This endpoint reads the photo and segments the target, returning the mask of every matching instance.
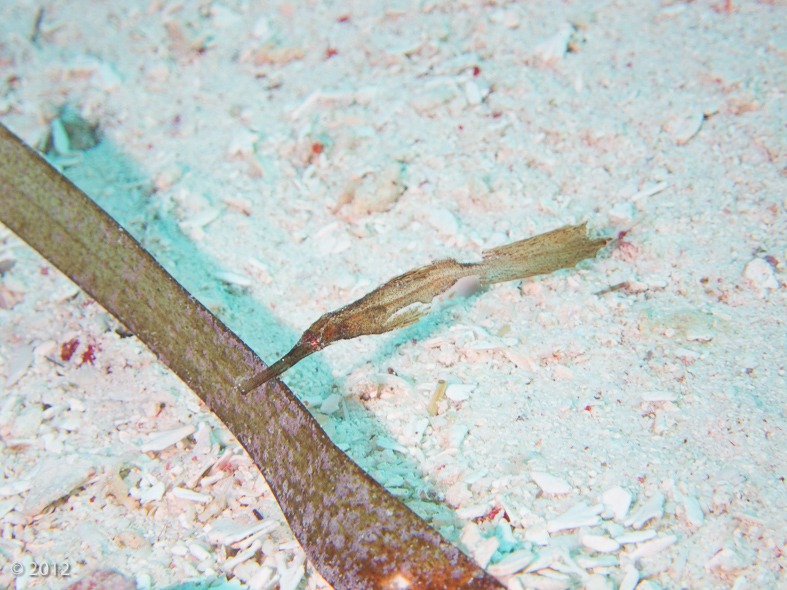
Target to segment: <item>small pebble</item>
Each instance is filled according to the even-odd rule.
[[[427,220],[439,233],[449,235],[456,235],[459,230],[459,223],[455,215],[450,211],[446,209],[437,209],[430,214]]]
[[[755,258],[747,264],[744,270],[743,276],[759,291],[778,289],[779,285],[774,275],[773,267],[765,260],[761,258]]]

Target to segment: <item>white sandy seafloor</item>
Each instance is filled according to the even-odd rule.
[[[54,129],[50,160],[128,228],[170,271],[270,363],[285,352],[314,319],[363,295],[392,276],[444,256],[477,261],[482,250],[586,219],[598,231],[624,239],[573,271],[493,286],[468,298],[444,302],[428,319],[399,333],[338,343],[283,376],[341,447],[368,472],[511,589],[787,588],[787,408],[785,376],[787,261],[787,5],[781,1],[418,2],[335,2],[4,0],[0,5],[0,122],[36,146]],[[0,565],[0,588],[62,588],[95,568],[116,569],[132,588],[161,588],[197,580],[205,587],[313,589],[325,587],[291,534],[264,480],[231,435],[191,392],[111,317],[4,227],[0,231]],[[66,105],[100,130],[98,146],[86,150],[57,116]],[[31,566],[66,562],[72,577],[31,576]],[[451,384],[434,417],[427,408],[440,379]]]

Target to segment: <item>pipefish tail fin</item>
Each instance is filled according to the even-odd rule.
[[[567,226],[542,234],[483,252],[483,261],[477,265],[482,284],[491,284],[526,278],[542,274],[548,274],[561,269],[574,267],[582,260],[595,257],[601,248],[609,243],[609,238],[592,238],[588,236],[587,223],[573,226]]]

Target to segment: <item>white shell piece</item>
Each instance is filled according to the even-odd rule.
[[[120,88],[122,84],[122,79],[112,65],[108,63],[100,63],[91,76],[91,83],[106,92],[113,92]]]
[[[541,489],[543,493],[557,495],[566,494],[570,493],[572,489],[570,485],[564,480],[548,473],[544,472],[531,472],[531,478]]]
[[[221,281],[228,284],[231,284],[243,287],[248,287],[252,285],[252,280],[244,275],[230,271],[217,271],[214,276]]]
[[[633,205],[630,201],[623,201],[617,203],[610,208],[609,213],[610,220],[614,223],[619,224],[629,224],[634,218],[637,212]]]
[[[649,197],[669,188],[669,183],[666,181],[662,181],[652,187],[643,190],[636,193],[630,197],[630,200],[634,202]]]
[[[232,558],[227,560],[221,564],[221,569],[226,572],[231,572],[236,567],[242,563],[252,558],[262,546],[262,542],[258,539],[247,549],[240,552]]]
[[[461,446],[469,431],[468,427],[463,424],[456,424],[449,428],[448,438],[449,448],[458,448]]]
[[[545,524],[540,524],[529,527],[525,531],[525,540],[529,541],[538,545],[545,546],[549,544],[550,537]]]
[[[494,536],[482,540],[475,548],[473,555],[474,561],[482,568],[486,568],[492,556],[498,548],[500,544],[499,540]]]
[[[8,500],[0,502],[0,520],[7,514],[13,510],[18,504],[18,500],[12,499],[13,500]]]
[[[621,582],[618,590],[634,590],[639,582],[639,574],[638,570],[634,567],[628,567],[626,573]]]
[[[20,411],[14,420],[11,433],[14,438],[24,439],[34,437],[37,435],[43,419],[43,408],[41,404],[35,403],[28,403]]]
[[[220,209],[208,208],[193,215],[183,222],[182,223],[185,227],[198,228],[203,228],[218,218],[221,213]]]
[[[495,576],[503,576],[515,574],[523,569],[533,562],[535,558],[534,552],[524,549],[510,553],[499,562],[488,567],[486,571]]]
[[[699,132],[705,118],[704,112],[694,112],[680,122],[675,128],[674,135],[679,146],[686,143]]]
[[[6,380],[4,385],[7,391],[16,384],[17,381],[26,373],[34,358],[33,351],[34,347],[27,345],[17,345],[14,353],[7,359],[6,366]]]
[[[459,230],[459,222],[455,214],[447,209],[441,208],[433,211],[426,220],[440,233],[450,235],[456,235]]]
[[[195,425],[191,424],[179,428],[168,431],[164,431],[153,437],[146,443],[140,446],[140,451],[144,453],[149,452],[157,452],[165,449],[175,444],[190,435],[197,431]]]
[[[59,155],[71,155],[71,150],[70,139],[66,131],[62,121],[59,117],[56,117],[50,122],[52,138],[52,143],[55,150]]]
[[[547,522],[547,531],[550,533],[587,526],[594,526],[600,523],[601,519],[599,515],[603,512],[603,505],[588,506],[585,502],[581,502],[556,518]]]
[[[255,575],[252,578],[248,580],[248,585],[251,590],[263,590],[267,588],[272,587],[272,583],[269,582],[274,573],[273,569],[269,567],[261,567]]]
[[[624,524],[627,526],[632,526],[636,529],[640,529],[646,523],[650,520],[656,518],[661,518],[663,515],[663,507],[666,498],[662,492],[658,492],[643,504],[631,515],[627,518]]]
[[[188,501],[206,504],[210,502],[213,498],[208,494],[200,493],[181,487],[176,487],[170,492],[176,498]]]
[[[152,502],[161,500],[165,491],[165,486],[163,482],[158,482],[149,487],[141,488],[139,495],[139,500],[141,504],[146,504]]]
[[[243,540],[257,533],[263,532],[270,532],[279,526],[279,523],[272,519],[265,519],[259,522],[250,524],[239,524],[233,521],[225,520],[219,520],[211,523],[211,530],[206,533],[206,540],[213,545],[221,545],[228,546]]]
[[[529,590],[565,590],[570,588],[570,579],[558,579],[532,574],[520,574],[515,578],[522,588]]]
[[[538,45],[535,49],[536,54],[540,56],[543,61],[547,63],[551,63],[562,59],[566,54],[571,37],[575,29],[569,24],[563,24],[556,33]]]
[[[592,557],[583,554],[579,554],[574,558],[573,558],[577,565],[583,569],[590,569],[598,567],[613,567],[619,565],[619,558],[615,555],[599,555]]]
[[[527,572],[534,572],[548,567],[561,558],[561,554],[558,548],[554,547],[548,547],[539,552],[535,560],[528,565],[525,570]]]
[[[252,155],[255,150],[255,144],[260,140],[260,135],[247,129],[243,128],[235,132],[231,139],[227,148],[227,156],[231,157]]]
[[[581,541],[584,546],[598,552],[607,553],[611,553],[620,549],[620,544],[616,541],[606,536],[600,535],[585,534],[581,537]]]
[[[709,342],[713,340],[716,335],[714,331],[706,328],[698,327],[686,329],[686,339],[690,341],[705,342]]]
[[[340,404],[342,397],[338,394],[335,393],[328,396],[320,405],[319,412],[326,414],[330,414],[336,412],[340,408]]]
[[[613,585],[611,581],[605,576],[600,574],[592,574],[584,583],[584,590],[613,590]]]
[[[19,479],[0,486],[0,497],[6,497],[16,495],[24,492],[30,489],[32,485],[31,481],[27,479]]]
[[[481,503],[456,509],[456,516],[462,520],[472,520],[483,516],[487,514],[489,510],[489,504],[485,503]]]
[[[191,543],[188,547],[189,553],[195,557],[200,562],[205,560],[211,558],[211,554],[203,546],[196,543]]]
[[[482,97],[481,92],[477,84],[473,80],[468,80],[465,84],[464,88],[465,94],[466,99],[469,105],[474,106],[480,104],[482,101]]]
[[[627,490],[619,486],[614,486],[602,494],[602,500],[608,513],[614,516],[616,520],[620,521],[624,519],[628,513],[632,500],[632,494]]]
[[[34,484],[27,496],[22,510],[23,514],[32,517],[37,515],[53,502],[68,495],[76,489],[83,486],[97,471],[92,461],[77,454],[65,460],[55,456],[44,458],[27,475]]]
[[[682,502],[685,512],[686,520],[691,524],[695,526],[701,526],[704,522],[704,515],[698,500],[692,496],[684,496]]]
[[[677,540],[676,535],[665,535],[638,546],[631,556],[635,560],[640,558],[654,555],[673,545]]]
[[[501,518],[498,522],[497,526],[495,530],[495,534],[500,541],[500,549],[501,553],[505,553],[516,547],[518,543],[517,539],[513,535],[512,529],[508,520]]]
[[[469,399],[470,395],[476,388],[478,384],[472,384],[452,383],[447,386],[445,393],[446,397],[452,401],[457,403],[465,401]]]
[[[678,397],[674,392],[664,391],[647,391],[642,394],[643,401],[652,402],[676,401]]]
[[[652,539],[656,536],[656,532],[651,530],[641,531],[628,533],[615,537],[615,540],[621,544],[630,544],[643,542]]]
[[[758,525],[765,525],[767,521],[754,514],[742,511],[736,511],[731,514],[734,518]]]

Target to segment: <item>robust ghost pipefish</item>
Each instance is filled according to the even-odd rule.
[[[428,313],[428,306],[435,297],[447,291],[464,277],[477,276],[482,286],[551,273],[560,269],[573,267],[582,260],[596,256],[599,250],[610,242],[609,238],[588,236],[587,223],[567,226],[523,240],[485,251],[481,263],[460,263],[453,259],[440,260],[396,277],[354,302],[322,316],[308,328],[289,352],[266,369],[241,383],[238,388],[244,394],[279,376],[304,358],[340,340],[352,339],[363,335],[380,334],[411,325]]]

